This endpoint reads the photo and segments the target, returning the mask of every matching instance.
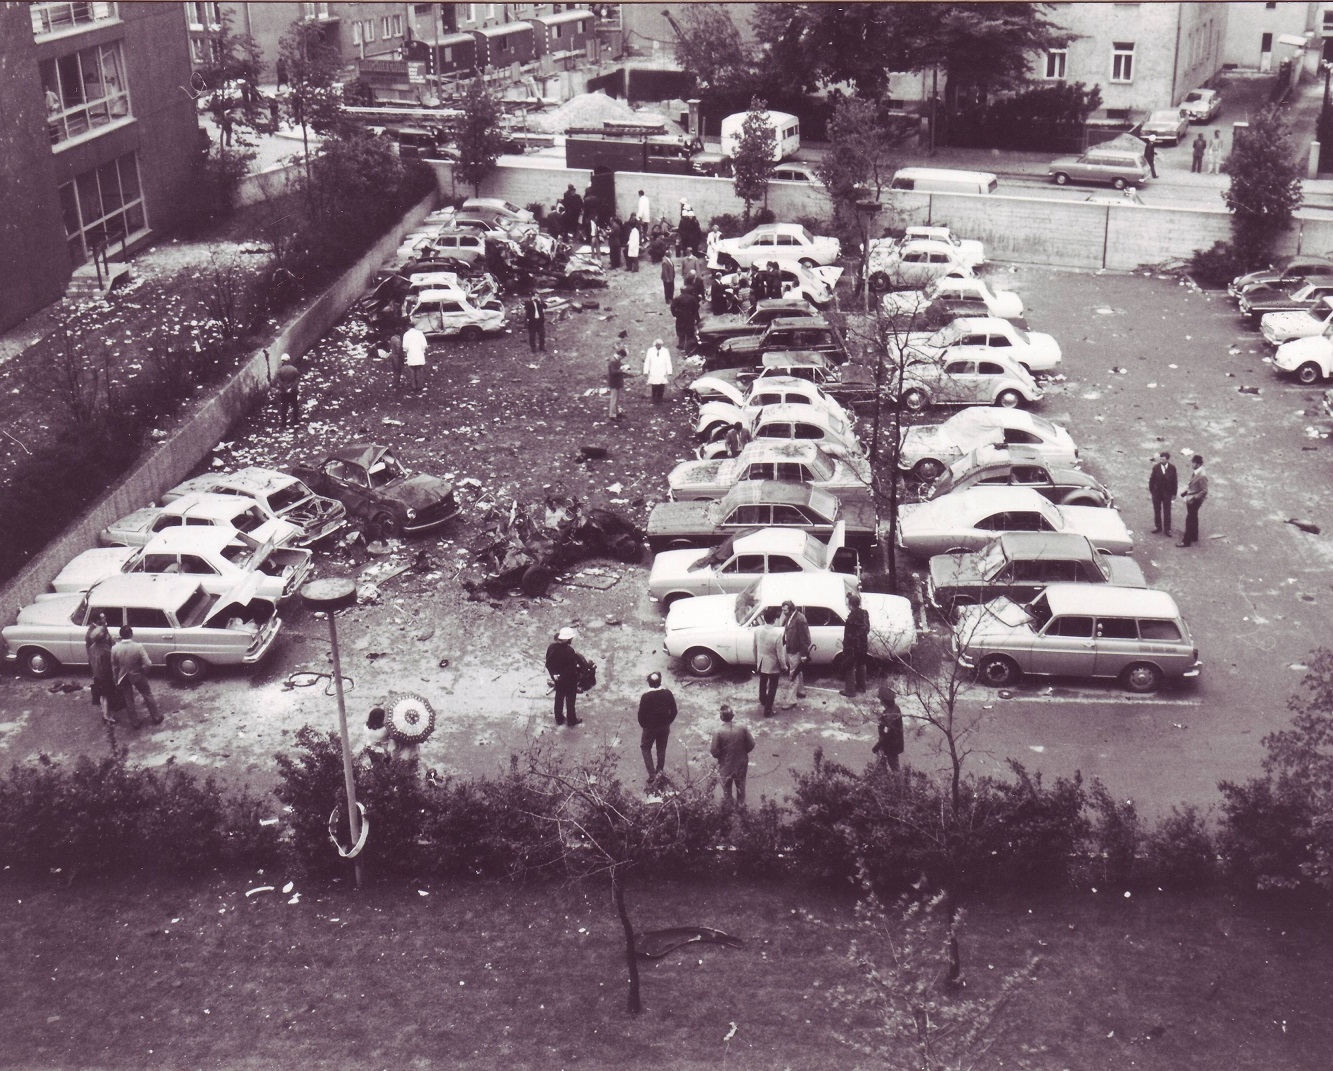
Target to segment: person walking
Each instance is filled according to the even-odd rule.
[[[1148,164],[1152,178],[1156,179],[1158,177],[1155,166],[1156,152],[1156,139],[1150,135],[1146,140],[1143,154],[1146,163]]]
[[[627,233],[625,250],[627,270],[631,272],[638,272],[641,240],[641,225],[632,216],[627,225]]]
[[[1209,495],[1209,479],[1204,468],[1204,458],[1196,453],[1191,462],[1193,470],[1186,490],[1180,494],[1186,505],[1186,515],[1184,531],[1181,541],[1175,545],[1181,547],[1189,547],[1197,543],[1199,537],[1198,526],[1199,511]]]
[[[536,353],[539,349],[545,353],[545,303],[540,296],[534,294],[524,300],[523,306],[530,348],[531,353]]]
[[[120,689],[131,726],[137,729],[144,723],[138,718],[135,700],[136,690],[142,698],[152,724],[162,724],[163,720],[146,677],[147,671],[151,665],[151,660],[142,644],[134,640],[132,626],[122,626],[119,630],[119,640],[111,650],[112,667],[116,685]]]
[[[785,657],[783,645],[783,629],[774,623],[765,623],[756,631],[756,667],[758,675],[759,702],[764,718],[771,717],[781,675],[785,668]]]
[[[392,375],[394,392],[398,393],[401,387],[404,359],[401,338],[397,331],[391,328],[381,334],[376,344],[376,353],[379,358],[389,363]]]
[[[748,770],[749,754],[755,747],[755,742],[748,728],[733,724],[734,714],[730,705],[722,705],[719,715],[723,725],[714,733],[710,746],[710,754],[717,762],[725,802],[730,805],[733,801],[742,808],[746,804],[745,789]]]
[[[661,277],[665,303],[670,306],[675,293],[676,272],[675,265],[670,255],[666,253],[661,260]]]
[[[635,214],[646,228],[651,222],[651,217],[650,200],[643,189],[639,189]]]
[[[93,705],[106,704],[101,714],[103,721],[113,725],[117,723],[116,714],[124,709],[123,699],[116,684],[112,663],[113,642],[104,612],[98,611],[85,634],[85,649],[92,676],[91,696]]]
[[[607,240],[610,268],[614,270],[621,267],[622,259],[622,249],[624,241],[623,227],[618,217],[613,216],[608,226],[607,235]]]
[[[607,384],[609,397],[608,406],[608,418],[618,422],[622,416],[620,409],[621,396],[627,372],[624,366],[624,361],[627,356],[627,348],[623,345],[617,345],[611,357],[608,361],[607,376]]]
[[[899,770],[899,756],[905,751],[905,739],[903,717],[897,704],[895,691],[886,682],[880,686],[878,695],[882,705],[877,725],[877,741],[871,752],[879,757],[881,762],[886,763],[891,770],[895,771]]]
[[[284,353],[280,360],[280,364],[274,378],[280,427],[284,428],[300,423],[299,387],[300,371],[293,362],[290,354]]]
[[[673,368],[670,352],[665,347],[662,340],[658,338],[646,352],[643,371],[649,386],[653,404],[660,404],[663,400],[666,387],[673,373]]]
[[[870,622],[868,612],[863,608],[860,595],[854,591],[847,594],[848,613],[845,620],[842,652],[845,665],[845,687],[840,693],[847,697],[854,697],[866,689],[866,665],[870,632]]]
[[[554,685],[554,717],[556,725],[576,726],[582,723],[576,714],[576,703],[579,681],[585,660],[573,647],[573,642],[577,637],[576,631],[569,625],[559,630],[546,652],[545,667]]]
[[[804,667],[809,658],[812,641],[806,617],[801,610],[789,600],[783,603],[783,619],[784,623],[783,640],[789,677],[792,682],[795,699],[805,698],[806,694],[804,686]],[[796,703],[792,701],[785,705],[787,709],[795,707]]]
[[[1209,141],[1206,153],[1206,169],[1208,174],[1219,174],[1223,156],[1223,144],[1222,133],[1220,129],[1215,129],[1213,138]]]
[[[1171,463],[1169,451],[1161,451],[1151,468],[1148,484],[1148,488],[1153,507],[1154,519],[1153,533],[1163,533],[1169,537],[1172,533],[1172,503],[1178,491],[1178,479],[1176,467]]]
[[[1199,132],[1192,144],[1192,160],[1191,171],[1194,173],[1202,173],[1204,157],[1207,150],[1208,145],[1207,141],[1202,132]]]
[[[418,392],[423,388],[426,365],[426,356],[428,344],[426,334],[412,325],[403,333],[402,340],[405,367],[408,373],[410,389]]]
[[[638,722],[642,730],[640,746],[647,774],[648,788],[652,787],[663,774],[665,757],[671,725],[677,716],[677,706],[672,691],[662,687],[662,675],[655,671],[647,675],[648,690],[640,697],[638,712]],[[652,753],[656,749],[656,763],[654,767]]]

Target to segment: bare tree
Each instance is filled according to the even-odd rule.
[[[83,343],[83,334],[75,330],[76,316],[83,315],[77,312],[61,320],[51,336],[51,343],[55,351],[59,377],[57,381],[61,400],[73,424],[84,428],[93,424],[103,412],[103,404],[110,380],[108,364],[98,370]]]
[[[239,336],[243,322],[242,306],[247,288],[248,276],[236,255],[223,255],[216,249],[210,250],[208,267],[204,271],[204,282],[203,301],[210,317],[216,324],[224,339],[233,339]]]

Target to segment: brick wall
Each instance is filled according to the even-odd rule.
[[[228,382],[219,388],[166,440],[0,590],[0,623],[11,624],[18,609],[46,590],[58,571],[80,552],[96,544],[98,531],[114,521],[152,501],[189,475],[226,434],[230,426],[267,391],[281,355],[287,352],[298,356],[310,348],[365,290],[370,279],[410,230],[414,229],[436,204],[437,196],[434,192],[415,207],[359,261],[305,309],[265,350],[255,354]]]

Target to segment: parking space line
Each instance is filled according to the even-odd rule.
[[[1055,704],[1118,705],[1150,705],[1180,707],[1202,706],[1202,699],[1173,699],[1130,696],[1100,697],[1092,696],[1028,695],[1015,695],[1008,698],[994,697],[991,702],[1009,704],[1020,702]],[[961,696],[960,699],[984,703],[984,697]]]

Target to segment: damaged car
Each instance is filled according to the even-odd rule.
[[[288,473],[258,466],[249,466],[232,473],[208,473],[186,480],[165,493],[161,500],[166,504],[193,493],[226,494],[254,500],[274,516],[300,528],[301,532],[290,541],[295,546],[309,546],[337,532],[346,524],[346,508],[341,502],[316,494],[300,480]]]
[[[383,538],[424,534],[440,528],[458,515],[460,509],[451,483],[433,476],[413,472],[401,464],[389,446],[362,442],[332,452],[317,469],[298,465],[293,474],[320,493],[339,500],[359,523],[369,527]]]

